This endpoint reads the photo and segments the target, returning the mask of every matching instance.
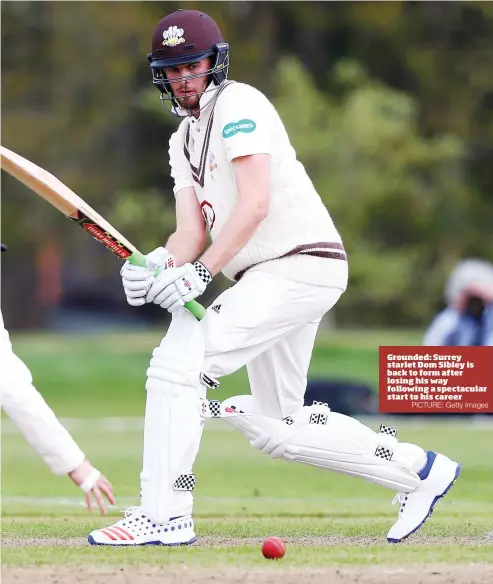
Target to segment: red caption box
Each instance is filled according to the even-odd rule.
[[[395,347],[381,346],[379,350],[379,412],[384,413],[443,413],[447,414],[458,413],[493,413],[493,347],[425,347],[421,346]]]

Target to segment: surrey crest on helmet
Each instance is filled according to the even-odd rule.
[[[183,37],[184,33],[183,29],[176,26],[170,26],[169,28],[163,31],[163,39],[162,45],[164,46],[173,47],[185,42],[185,38]]]

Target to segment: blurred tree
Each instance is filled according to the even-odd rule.
[[[287,127],[294,145],[340,230],[349,254],[351,281],[340,307],[345,322],[354,315],[354,323],[417,322],[431,315],[430,299],[440,296],[444,278],[451,264],[461,254],[456,235],[470,220],[467,208],[470,191],[464,181],[464,150],[462,142],[455,136],[423,139],[418,133],[418,107],[413,98],[370,79],[355,62],[339,62],[334,75],[347,88],[342,101],[331,100],[316,88],[310,77],[295,59],[284,59],[279,66],[276,106]],[[461,237],[467,239],[467,232]]]
[[[133,141],[132,125],[127,123],[134,106],[136,83],[136,61],[142,61],[146,73],[145,48],[149,38],[142,31],[151,31],[155,19],[135,3],[128,3],[123,11],[120,3],[98,2],[75,4],[68,2],[33,2],[19,3],[7,2],[2,5],[2,39],[4,48],[2,52],[3,108],[2,124],[3,144],[48,169],[79,193],[104,214],[113,203],[115,194],[128,179],[129,162],[137,145]],[[9,234],[14,239],[30,233],[34,239],[39,239],[49,226],[59,225],[59,218],[48,205],[40,204],[30,195],[23,204],[36,206],[36,214],[25,218],[30,227],[23,232]],[[3,204],[9,205],[13,200],[7,197]],[[9,190],[17,190],[11,181]]]
[[[351,258],[351,285],[339,310],[339,321],[408,322],[424,323],[441,299],[441,289],[448,269],[457,258],[472,254],[493,259],[493,164],[493,52],[489,49],[493,32],[493,3],[459,0],[455,2],[187,2],[187,7],[206,10],[217,20],[231,46],[232,78],[253,84],[275,99],[294,143],[344,236]],[[178,2],[2,2],[2,143],[47,168],[111,220],[144,250],[162,242],[173,227],[173,198],[167,156],[168,138],[178,122],[163,111],[153,87],[146,58],[153,29],[161,17],[182,5]],[[66,222],[57,212],[2,173],[2,214],[4,235],[19,255],[18,272],[31,270],[30,252],[46,238],[59,242],[74,287],[80,270],[84,279],[119,283],[112,256]],[[26,305],[27,298],[11,297],[11,307]]]

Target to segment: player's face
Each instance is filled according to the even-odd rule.
[[[201,95],[206,89],[208,82],[208,77],[205,73],[211,69],[211,61],[208,57],[193,63],[178,65],[171,67],[165,68],[165,73],[170,84],[177,102],[183,108],[193,112],[199,110],[199,103]]]

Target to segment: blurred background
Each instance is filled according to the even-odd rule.
[[[168,163],[168,140],[178,123],[161,105],[146,61],[153,30],[160,17],[180,7],[205,10],[217,21],[231,47],[230,78],[255,85],[273,100],[297,150],[343,237],[350,264],[350,287],[321,327],[310,376],[341,383],[362,383],[368,405],[367,388],[376,390],[378,345],[419,345],[430,322],[445,306],[445,287],[452,270],[467,257],[493,262],[493,2],[35,2],[3,1],[2,6],[2,144],[45,168],[73,189],[145,253],[164,243],[174,227],[174,203]],[[47,203],[2,172],[1,238],[10,248],[2,257],[2,312],[18,353],[31,366],[39,387],[63,415],[88,414],[84,391],[96,385],[100,415],[142,413],[144,375],[149,354],[166,329],[168,314],[153,305],[135,311],[126,304],[120,281],[120,260],[77,228]],[[229,283],[219,276],[202,299],[206,306]],[[220,385],[225,396],[246,379],[241,373]],[[121,397],[115,405],[115,387]]]

